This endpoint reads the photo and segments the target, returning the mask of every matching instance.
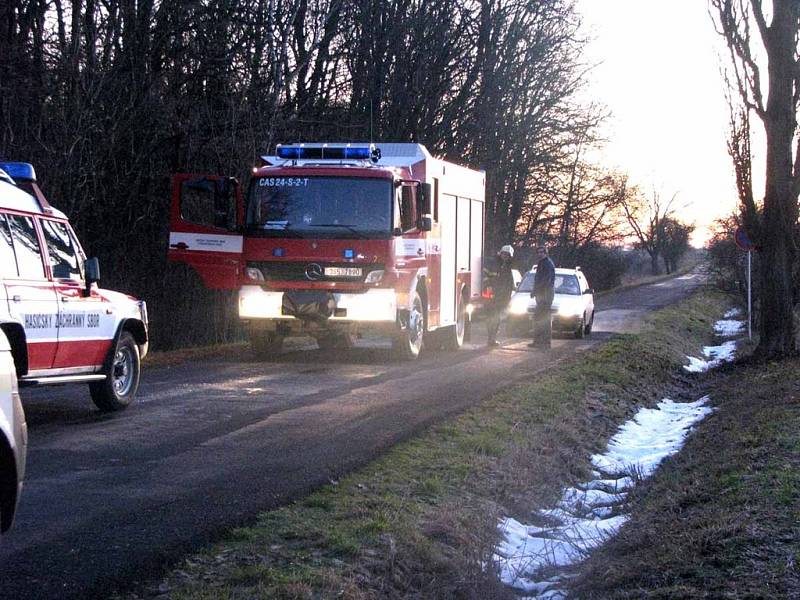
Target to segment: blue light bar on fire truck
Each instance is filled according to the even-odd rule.
[[[367,145],[337,144],[278,144],[276,151],[277,157],[288,160],[370,160],[376,163],[380,158],[381,154],[379,149],[372,144]]]
[[[36,182],[36,177],[34,169],[32,165],[28,163],[16,162],[0,162],[0,169],[16,181],[21,182],[25,181],[30,182]]]

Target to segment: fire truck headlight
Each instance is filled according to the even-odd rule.
[[[265,279],[264,275],[260,269],[255,267],[246,267],[245,270],[245,276],[249,279],[255,281],[264,281]]]
[[[383,278],[384,270],[373,270],[366,275],[365,282],[367,284],[372,284],[379,283]]]

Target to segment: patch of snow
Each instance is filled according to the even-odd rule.
[[[555,508],[536,511],[537,519],[550,525],[542,526],[525,525],[511,518],[504,518],[498,526],[503,541],[495,548],[493,561],[504,584],[532,598],[549,600],[567,597],[561,588],[567,575],[553,573],[554,569],[567,567],[583,560],[589,552],[613,536],[629,518],[622,510],[628,492],[635,484],[632,473],[641,478],[651,475],[663,459],[679,451],[692,426],[711,412],[708,395],[693,403],[676,403],[666,398],[654,409],[644,408],[622,426],[609,442],[607,453],[591,457],[596,479],[564,490]]]
[[[742,316],[743,312],[741,308],[735,307],[730,309],[724,314],[723,319],[731,319]]]
[[[719,346],[704,346],[703,353],[707,360],[686,356],[690,364],[683,367],[686,372],[703,372],[716,367],[725,362],[729,362],[734,359],[737,345],[737,341],[728,341]]]
[[[717,335],[725,337],[730,337],[738,335],[744,332],[746,324],[744,321],[732,319],[725,319],[714,322],[714,330]]]

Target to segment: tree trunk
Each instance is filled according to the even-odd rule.
[[[661,272],[659,264],[659,257],[658,253],[650,253],[651,265],[651,275],[659,275]]]
[[[794,229],[798,219],[797,199],[792,192],[793,169],[792,160],[792,140],[797,125],[793,96],[794,70],[796,66],[794,36],[798,11],[792,7],[793,0],[776,0],[774,17],[765,39],[769,61],[769,85],[767,106],[763,118],[765,126],[767,146],[763,228],[761,284],[760,342],[757,353],[767,359],[786,357],[795,353],[795,330],[793,318],[793,284],[792,273],[796,256]]]

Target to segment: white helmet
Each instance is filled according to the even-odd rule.
[[[499,251],[500,253],[504,252],[508,253],[510,257],[513,257],[514,253],[514,248],[510,245],[505,245],[501,247]]]

